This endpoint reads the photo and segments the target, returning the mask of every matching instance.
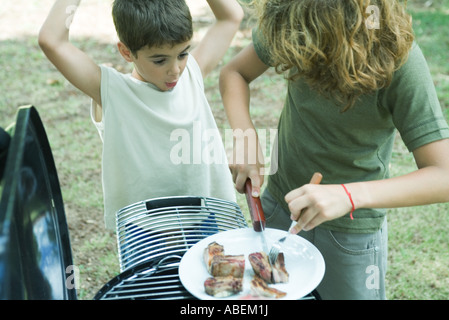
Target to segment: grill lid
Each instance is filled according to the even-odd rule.
[[[76,299],[76,292],[74,283],[70,279],[71,275],[66,273],[68,267],[73,267],[72,257],[68,231],[60,188],[54,161],[44,128],[37,111],[34,107],[21,107],[18,112],[13,136],[10,142],[4,174],[0,187],[1,196],[0,205],[0,299]]]

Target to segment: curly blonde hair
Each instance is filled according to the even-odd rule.
[[[411,16],[405,12],[406,2],[402,4],[397,0],[256,0],[251,3],[256,9],[258,20],[258,28],[262,35],[266,46],[270,50],[271,60],[277,72],[281,73],[290,70],[288,79],[293,80],[304,78],[312,89],[323,95],[336,100],[345,111],[352,107],[360,96],[371,93],[390,84],[394,73],[406,60],[414,39]],[[370,9],[377,9],[373,14]],[[378,21],[379,25],[371,24]],[[380,15],[372,17],[374,13]]]

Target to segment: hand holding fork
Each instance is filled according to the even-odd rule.
[[[268,255],[270,263],[274,265],[281,249],[281,244],[288,238],[291,233],[290,234],[290,229],[294,227],[297,223],[297,221],[292,221],[292,223],[286,235],[273,244],[270,250]],[[322,174],[318,172],[316,172],[312,177],[310,183],[311,184],[320,184],[320,183],[322,179]]]

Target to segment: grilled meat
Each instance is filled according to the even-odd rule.
[[[251,282],[251,294],[254,296],[273,298],[277,298],[275,299],[281,298],[286,296],[286,293],[277,289],[269,287],[265,281],[257,275],[256,274]]]
[[[221,298],[227,297],[232,295],[241,292],[243,287],[242,283],[243,279],[241,278],[235,278],[231,276],[225,277],[211,277],[205,280],[204,285],[206,293],[214,297]]]
[[[251,253],[248,258],[251,265],[256,275],[257,275],[265,281],[265,282],[270,283],[272,282],[272,269],[269,263],[268,258],[268,257],[265,252],[254,252],[256,253]]]
[[[204,285],[206,293],[214,297],[220,298],[227,297],[240,292],[243,290],[243,278],[245,270],[245,259],[244,255],[226,255],[223,246],[215,242],[211,242],[203,252],[203,258],[209,272],[212,276],[205,280]],[[272,283],[284,283],[288,282],[289,276],[285,266],[284,255],[280,253],[276,262],[272,267],[265,252],[255,252],[250,254],[248,258],[255,273],[254,279],[251,282],[251,291],[252,295],[264,298],[280,298],[285,297],[286,293],[274,288],[268,286]]]
[[[216,242],[211,242],[205,249],[203,255],[204,261],[206,265],[208,271],[210,274],[212,260],[214,256],[219,255],[224,255],[224,247]]]
[[[215,277],[219,277],[232,276],[238,278],[243,278],[244,273],[245,269],[245,260],[244,255],[215,255],[212,259],[210,269],[210,274]]]
[[[275,263],[275,264],[272,269],[272,277],[273,283],[288,283],[289,279],[289,275],[286,269],[285,265],[284,254],[280,252]]]
[[[284,283],[288,282],[289,275],[285,267],[284,257],[283,252],[279,253],[278,258],[275,265],[271,266],[268,260],[268,255],[264,252],[256,252],[249,255],[249,260],[252,267],[256,275],[263,279],[266,283]]]
[[[204,251],[203,256],[207,269],[210,274],[215,277],[219,277],[232,276],[242,278],[244,273],[245,265],[245,260],[244,255],[224,255],[224,247],[216,242],[211,242]]]

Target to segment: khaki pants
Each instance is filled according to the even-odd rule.
[[[324,228],[317,227],[309,231],[302,231],[298,234],[316,246],[323,256],[325,261],[325,275],[317,290],[322,299],[345,300],[371,300],[386,299],[385,290],[385,277],[387,266],[387,224],[386,219],[382,227],[378,232],[366,234],[345,233],[328,230]],[[261,198],[268,228],[286,229],[291,225],[290,213],[283,209],[275,200],[266,189]]]

